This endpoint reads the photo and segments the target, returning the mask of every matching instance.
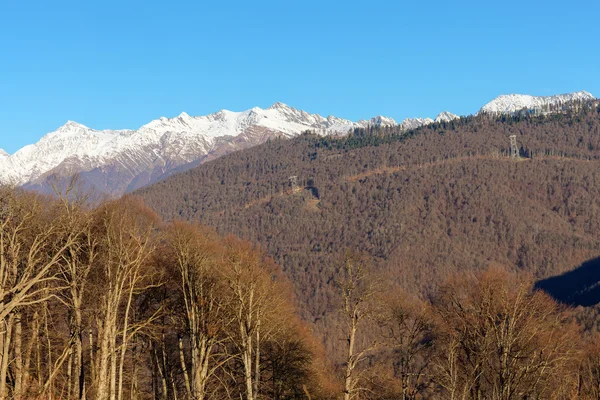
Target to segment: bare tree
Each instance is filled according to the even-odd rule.
[[[401,379],[402,399],[414,399],[429,386],[429,379],[427,379],[427,370],[432,354],[432,340],[431,336],[432,326],[431,310],[428,304],[403,292],[395,291],[392,299],[387,301],[381,314],[381,319],[383,331],[383,336],[386,340],[386,345],[392,352],[395,375]]]
[[[579,368],[578,389],[577,393],[580,398],[588,399],[596,399],[600,398],[600,338],[597,333],[591,335],[591,337],[586,340],[585,346],[582,350],[582,357]]]
[[[1,187],[0,193],[0,322],[2,326],[0,333],[0,399],[8,396],[6,383],[10,363],[16,375],[13,395],[20,396],[24,394],[26,372],[25,365],[29,363],[28,359],[23,360],[22,343],[22,313],[25,308],[30,308],[44,303],[56,297],[61,288],[58,284],[59,280],[60,263],[65,252],[77,240],[77,233],[71,232],[60,238],[60,215],[56,215],[52,202],[37,195],[31,194],[11,188]],[[11,347],[14,342],[14,360],[11,360]]]
[[[206,398],[208,381],[214,373],[228,358],[214,353],[215,349],[227,339],[225,334],[230,317],[226,313],[223,293],[226,288],[223,275],[218,271],[223,264],[222,255],[223,253],[215,239],[214,234],[206,229],[202,230],[199,226],[176,222],[170,226],[167,236],[167,243],[171,253],[171,257],[179,278],[178,289],[182,295],[185,308],[185,319],[190,345],[191,376],[188,374],[182,337],[179,337],[179,350],[182,370],[189,399],[202,400]]]
[[[576,353],[574,345],[577,341],[577,331],[557,304],[543,293],[534,291],[531,280],[515,277],[500,270],[490,270],[482,274],[457,276],[440,289],[440,293],[434,304],[438,320],[436,340],[438,349],[439,383],[447,389],[451,398],[484,398],[506,400],[527,397],[544,397],[570,390],[574,384]]]
[[[131,199],[125,201],[105,205],[99,210],[99,214],[103,236],[101,246],[103,257],[100,264],[102,268],[100,276],[101,282],[98,293],[100,297],[100,316],[97,320],[98,339],[96,398],[100,399],[121,400],[123,393],[125,355],[133,335],[148,324],[154,317],[132,325],[132,309],[135,295],[157,284],[152,274],[148,273],[149,260],[155,246],[152,237],[156,221],[154,215]]]
[[[84,311],[84,294],[86,293],[88,278],[91,270],[99,256],[98,250],[99,242],[95,229],[92,212],[88,204],[88,194],[83,191],[80,184],[79,177],[75,175],[67,181],[64,187],[60,186],[60,182],[54,181],[49,182],[58,200],[63,216],[61,229],[65,238],[70,232],[77,233],[77,240],[73,241],[63,255],[60,275],[63,281],[62,285],[66,287],[64,298],[64,302],[68,310],[68,321],[70,341],[70,357],[68,367],[68,387],[67,394],[68,398],[82,399],[85,394],[85,367],[83,345],[85,327],[83,315]]]
[[[227,256],[224,271],[228,286],[228,307],[233,322],[230,331],[230,341],[234,346],[243,367],[243,377],[246,400],[253,400],[259,398],[261,375],[261,345],[285,325],[284,298],[274,282],[274,268],[262,253],[246,242],[230,238],[227,243]]]
[[[344,333],[347,346],[344,375],[344,400],[350,400],[359,398],[360,389],[359,385],[360,375],[357,367],[367,357],[368,353],[376,348],[377,344],[373,342],[360,346],[357,340],[359,331],[364,324],[375,315],[371,300],[376,291],[375,285],[367,270],[366,261],[355,255],[347,255],[342,269],[338,272],[339,276],[337,283],[342,298],[342,316],[345,327]]]

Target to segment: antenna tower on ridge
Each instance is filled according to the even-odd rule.
[[[516,136],[517,135],[511,135],[510,137],[509,135],[510,143],[510,157],[513,158],[518,158],[519,156],[519,152],[517,147]]]

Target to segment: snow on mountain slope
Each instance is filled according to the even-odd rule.
[[[356,122],[331,116],[325,117],[293,108],[281,103],[276,103],[266,109],[256,107],[242,112],[224,110],[205,116],[193,117],[184,112],[173,118],[162,117],[134,130],[94,130],[71,120],[55,131],[48,134],[34,144],[26,146],[12,155],[0,150],[0,183],[7,183],[41,190],[49,176],[69,177],[77,172],[92,187],[103,193],[118,195],[151,183],[163,177],[237,150],[257,145],[275,137],[292,137],[306,130],[312,130],[322,135],[342,135],[356,128],[372,126],[398,126],[405,131],[436,122],[450,121],[459,117],[449,112],[442,112],[433,120],[429,118],[408,118],[398,124],[394,119],[382,116]],[[586,100],[595,98],[587,91],[547,97],[536,97],[524,95],[506,95],[500,96],[484,106],[480,112],[510,112],[526,108],[544,107],[576,100]]]
[[[192,117],[185,112],[174,118],[161,118],[139,128],[141,133],[150,132],[157,134],[163,134],[167,132],[202,132],[206,138],[213,138],[225,136],[236,136],[242,133],[251,126],[260,126],[290,135],[295,135],[304,130],[311,129],[319,129],[324,130],[328,133],[343,133],[359,125],[351,121],[330,116],[325,118],[317,114],[311,114],[288,106],[282,103],[276,103],[267,109],[262,109],[257,107],[241,112],[235,112],[224,110],[206,116]]]
[[[398,125],[396,121],[393,119],[388,117],[382,116],[377,116],[367,120],[362,120],[358,121],[358,124],[365,127],[368,126],[376,126],[389,127]]]
[[[460,118],[458,115],[446,111],[439,113],[438,115],[435,119],[435,122],[438,123],[443,122],[447,122]]]
[[[407,118],[402,121],[400,125],[401,129],[405,130],[409,130],[418,128],[418,127],[430,124],[434,122],[434,120],[430,118]]]
[[[584,91],[548,96],[536,96],[516,94],[502,95],[496,98],[482,107],[479,113],[510,113],[524,109],[541,109],[545,107],[558,105],[569,102],[581,100],[592,100],[595,98],[591,93]]]
[[[100,162],[102,158],[110,155],[110,153],[118,151],[120,144],[127,141],[134,131],[97,131],[72,121],[68,122],[57,130],[44,136],[38,143],[24,147],[9,157],[0,159],[0,181],[20,185],[32,180],[57,166],[66,159],[73,157],[79,158],[83,167],[89,163]]]
[[[119,195],[132,181],[149,182],[156,176],[196,161],[211,154],[218,155],[264,142],[270,137],[282,136],[287,137],[295,136],[306,130],[314,130],[321,134],[346,134],[350,129],[372,125],[388,125],[395,124],[394,120],[384,117],[376,117],[368,121],[354,122],[332,116],[326,118],[290,107],[282,103],[276,103],[267,109],[255,108],[241,112],[224,110],[205,116],[193,117],[184,112],[174,118],[160,118],[149,123],[136,130],[95,130],[70,120],[57,130],[46,135],[35,144],[26,146],[12,155],[0,154],[0,182],[21,185],[41,184],[49,175],[69,176],[75,173],[91,173],[96,181],[101,181],[102,190]],[[146,177],[140,180],[140,174]]]

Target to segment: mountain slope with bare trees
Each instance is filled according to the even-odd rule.
[[[481,115],[431,125],[407,132],[392,128],[358,129],[343,139],[322,138],[308,134],[292,140],[272,140],[263,145],[227,156],[136,192],[164,218],[197,221],[216,228],[220,233],[232,233],[261,244],[280,265],[293,284],[300,300],[306,307],[302,316],[327,332],[328,312],[333,306],[332,283],[335,279],[335,268],[347,248],[366,253],[391,280],[413,292],[426,293],[446,276],[460,270],[483,269],[496,263],[543,278],[568,271],[600,253],[600,175],[600,117],[597,103],[577,102],[564,112],[546,116],[531,116],[526,112],[508,116]],[[517,135],[520,159],[509,158],[509,135]]]
[[[536,288],[536,278],[553,276],[598,256],[598,135],[600,110],[581,104],[567,113],[550,117],[477,117],[437,124],[408,133],[387,129],[358,130],[348,138],[332,140],[308,134],[294,140],[270,142],[261,147],[235,154],[163,182],[163,193],[152,188],[142,193],[149,204],[159,193],[165,201],[154,204],[165,220],[134,196],[90,205],[75,181],[51,197],[8,187],[0,187],[0,398],[131,399],[421,399],[597,398],[600,366],[596,308],[569,308]],[[565,280],[579,281],[596,264],[588,262],[574,271],[538,283],[550,288]],[[521,157],[507,157],[507,134],[518,134]],[[594,297],[596,283],[578,284],[572,287]]]

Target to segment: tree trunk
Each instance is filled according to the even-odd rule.
[[[81,307],[81,303],[79,299],[79,295],[75,292],[73,294],[77,300],[73,301],[74,311],[74,357],[73,370],[75,373],[72,391],[74,398],[79,399],[83,398],[85,379],[85,373],[83,355],[83,332]]]
[[[108,326],[109,323],[108,316],[102,328],[101,338],[98,351],[98,361],[99,365],[97,373],[98,381],[96,392],[96,400],[104,400],[108,399],[110,395],[109,388],[109,372],[110,350],[110,330]]]
[[[350,400],[353,398],[354,386],[354,355],[355,337],[357,328],[354,319],[351,325],[349,334],[348,339],[348,351],[347,358],[345,375],[344,396],[344,400]]]
[[[254,397],[258,397],[259,390],[260,374],[260,321],[258,321],[256,327],[256,340],[255,349],[256,347],[255,354],[255,363],[254,367],[255,371],[254,376],[254,380],[253,393]]]
[[[158,356],[158,354],[155,346],[153,351],[155,360],[156,370],[158,373],[157,380],[160,379],[161,386],[162,390],[162,394],[161,398],[163,399],[167,399],[168,389],[164,368],[161,368],[161,362]],[[157,391],[158,393],[158,389],[157,387]],[[158,396],[155,397],[158,398]]]
[[[178,339],[180,361],[184,378],[186,389],[188,396],[189,399],[193,399],[193,397],[191,389],[189,376],[186,365],[184,352],[182,339],[180,336]]]
[[[110,348],[110,400],[116,400],[117,378],[117,357],[116,343],[117,337],[116,316],[115,320],[111,327]]]
[[[133,338],[132,359],[132,374],[130,394],[130,400],[137,400],[139,387],[138,382],[138,339],[136,334]]]
[[[26,388],[28,388],[30,379],[29,380],[29,375],[34,344],[39,341],[39,314],[36,310],[33,315],[31,324],[30,333],[30,337],[26,347],[25,355],[23,365],[23,379],[22,383],[24,388],[24,395],[27,391]]]
[[[94,356],[94,337],[92,328],[91,327],[88,331],[89,345],[89,356],[90,374],[91,382],[95,382],[96,378],[96,374],[95,376],[97,358],[95,357]]]
[[[67,384],[66,382],[67,390],[67,399],[71,400],[71,391],[74,385],[73,384],[73,359],[75,356],[75,352],[71,350],[70,352],[69,359],[67,366]]]
[[[2,338],[0,351],[2,351],[2,357],[0,365],[0,400],[4,400],[8,398],[7,393],[7,389],[6,385],[9,361],[10,357],[10,349],[11,339],[13,324],[13,314],[10,314],[7,320],[5,320],[4,332],[1,334]]]
[[[128,299],[126,307],[124,319],[122,332],[121,347],[121,351],[119,363],[118,389],[117,398],[118,400],[122,400],[124,363],[127,349],[128,341],[127,336],[129,325],[129,313],[130,313],[133,296],[133,292],[134,286],[132,282],[129,290]],[[134,283],[137,275],[138,274],[134,274],[132,280]]]
[[[14,376],[14,386],[13,399],[21,399],[23,395],[23,366],[22,343],[22,315],[20,312],[15,314],[15,321],[14,344],[14,360],[12,360],[14,367],[13,366]]]

